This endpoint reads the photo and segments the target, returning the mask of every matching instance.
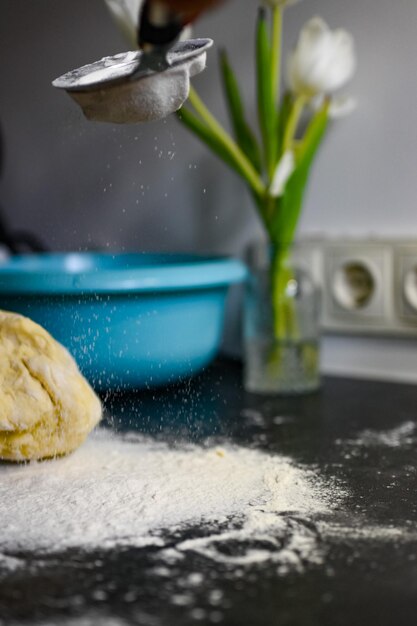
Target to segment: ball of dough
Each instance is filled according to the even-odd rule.
[[[29,319],[17,314],[0,311],[0,459],[12,461],[21,461],[53,457],[71,452],[81,444],[101,418],[102,412],[100,401],[88,383],[78,370],[76,363],[64,347],[52,338],[46,330]]]

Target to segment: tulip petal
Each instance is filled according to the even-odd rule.
[[[316,17],[307,22],[301,32],[296,46],[289,58],[287,71],[289,84],[292,91],[311,99],[318,94],[331,94],[345,84],[352,76],[356,68],[356,63],[353,37],[346,31],[341,29],[332,31],[321,17]]]
[[[123,35],[126,40],[133,48],[137,48],[137,33],[139,17],[144,0],[104,0],[104,1]],[[185,27],[181,33],[180,40],[185,40],[190,38],[192,34],[192,30],[191,27]]]
[[[356,98],[349,96],[338,96],[340,97],[332,96],[329,109],[329,117],[332,119],[336,119],[348,116],[350,114],[357,108],[358,103]],[[309,101],[309,105],[310,109],[315,112],[322,108],[325,102],[325,98],[324,94],[319,94]]]
[[[293,151],[289,150],[283,154],[275,170],[273,178],[269,188],[269,196],[276,198],[282,196],[284,192],[286,184],[288,180],[294,171],[295,167],[295,159]]]
[[[144,0],[104,0],[114,19],[118,25],[125,38],[128,42],[136,47],[137,45],[137,28],[140,10]]]
[[[356,99],[352,97],[346,96],[344,97],[332,98],[331,104],[329,110],[329,114],[330,118],[334,119],[338,119],[350,115],[357,107],[358,103]]]

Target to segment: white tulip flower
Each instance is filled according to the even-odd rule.
[[[306,98],[310,99],[320,94],[331,94],[343,86],[352,76],[356,67],[356,62],[353,37],[347,31],[339,30],[331,31],[327,24],[320,17],[315,17],[308,22],[301,31],[297,45],[289,58],[288,69],[288,78],[290,87],[293,92]]]
[[[357,99],[349,96],[333,96],[330,101],[328,112],[330,119],[337,119],[345,117],[351,114],[356,109],[358,104]],[[324,104],[326,98],[322,93],[312,99],[309,104],[309,107],[315,112],[319,110]]]
[[[125,38],[128,42],[136,47],[137,45],[137,30],[140,10],[144,0],[104,0],[112,15],[119,27]]]

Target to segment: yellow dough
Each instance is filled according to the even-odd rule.
[[[78,370],[76,363],[64,347],[52,338],[46,330],[29,319],[17,314],[0,311],[0,459],[18,461],[47,458],[69,453],[80,445],[101,418],[102,412],[100,401],[88,383]]]

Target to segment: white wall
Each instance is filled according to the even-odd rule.
[[[99,0],[0,0],[0,121],[6,140],[5,168],[0,183],[0,203],[12,227],[34,230],[53,249],[74,249],[94,247],[113,249],[171,249],[240,253],[246,243],[262,231],[241,182],[201,146],[173,117],[165,122],[131,127],[121,127],[88,123],[70,99],[50,86],[50,80],[69,69],[124,49],[124,43]],[[417,239],[416,174],[417,83],[414,68],[417,57],[417,4],[416,0],[353,0],[346,2],[331,0],[305,0],[286,12],[285,47],[292,45],[303,22],[316,13],[322,15],[333,27],[344,26],[356,36],[360,69],[348,90],[360,101],[356,113],[333,126],[317,160],[308,193],[300,230],[300,234],[323,233],[329,235],[403,235]],[[411,341],[361,340],[328,337],[324,343],[323,366],[326,371],[347,372],[417,380],[417,345]],[[257,2],[253,0],[233,0],[199,23],[197,34],[213,37],[219,46],[227,45],[244,86],[250,118],[254,120],[252,42]],[[195,83],[214,111],[225,121],[225,114],[220,96],[215,52],[211,52],[208,70]],[[236,349],[237,335],[235,316],[228,323],[227,349]]]

